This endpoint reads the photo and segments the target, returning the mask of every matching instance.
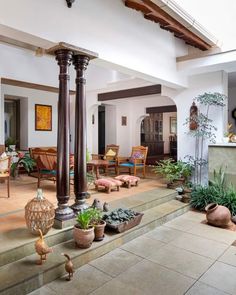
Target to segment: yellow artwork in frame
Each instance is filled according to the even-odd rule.
[[[35,104],[35,130],[40,131],[52,131],[52,106],[50,105]]]

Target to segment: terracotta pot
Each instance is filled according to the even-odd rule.
[[[94,227],[91,226],[89,229],[85,230],[80,228],[76,225],[74,227],[73,236],[76,243],[79,248],[88,248],[91,246],[95,236],[94,231]]]
[[[100,223],[101,224],[94,225],[95,238],[93,239],[96,241],[102,241],[104,238],[104,234],[106,223],[106,222],[102,220]]]
[[[206,211],[206,218],[209,224],[220,227],[227,227],[231,222],[231,214],[229,210],[229,209],[224,206],[219,205],[215,203],[210,203],[212,204],[207,205],[205,209]]]

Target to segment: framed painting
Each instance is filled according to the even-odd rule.
[[[121,119],[121,125],[123,126],[127,126],[127,117],[126,116],[122,116]]]
[[[177,118],[175,117],[170,117],[170,133],[173,134],[177,134]]]
[[[35,130],[38,131],[52,131],[52,106],[50,105],[35,104]]]

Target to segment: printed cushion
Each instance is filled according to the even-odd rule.
[[[115,179],[118,180],[119,180],[126,183],[128,182],[133,185],[136,184],[137,181],[140,181],[140,178],[136,176],[128,175],[118,175],[120,176],[116,176]]]
[[[131,159],[130,157],[130,162],[134,163],[135,161],[135,159],[144,159],[144,154],[138,151],[137,151],[133,153]]]
[[[117,186],[121,186],[122,184],[122,182],[118,180],[109,178],[102,178],[95,181],[95,183],[96,186],[102,186],[107,188],[111,188]]]
[[[0,173],[5,173],[8,169],[8,158],[5,152],[0,156]]]
[[[108,157],[115,157],[116,156],[116,152],[115,152],[111,149],[109,149],[105,156]]]

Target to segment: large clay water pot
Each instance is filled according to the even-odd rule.
[[[219,205],[215,203],[211,203],[205,207],[206,213],[206,218],[209,224],[220,227],[226,227],[231,224],[231,214],[228,208],[224,206]]]

